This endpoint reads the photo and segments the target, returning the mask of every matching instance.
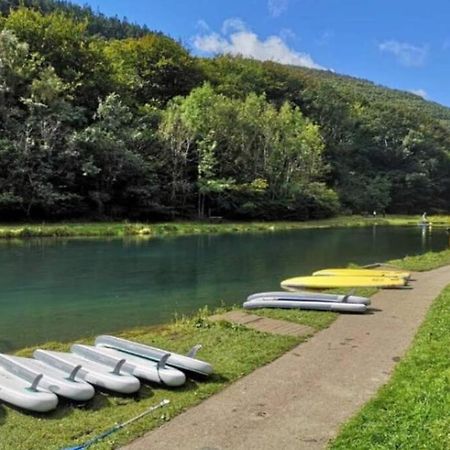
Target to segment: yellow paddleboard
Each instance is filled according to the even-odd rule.
[[[406,280],[398,277],[375,277],[357,276],[353,277],[349,276],[306,276],[304,277],[295,277],[282,281],[281,286],[282,288],[290,291],[294,291],[307,288],[314,289],[352,288],[355,287],[377,287],[382,288],[401,287],[406,285]]]
[[[400,278],[409,279],[410,277],[410,273],[405,271],[395,270],[376,269],[338,268],[332,268],[330,269],[325,269],[314,272],[312,276],[358,276],[381,277],[396,277]]]

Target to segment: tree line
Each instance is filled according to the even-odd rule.
[[[63,1],[36,0],[20,6],[9,0],[9,8],[1,7],[0,30],[0,214],[6,219],[106,218],[155,219],[219,215],[231,218],[298,219],[327,217],[342,211],[356,213],[375,210],[390,212],[450,211],[450,110],[412,95],[379,87],[367,82],[325,72],[227,56],[205,59],[193,57],[181,44],[166,36],[115,18],[109,19]]]

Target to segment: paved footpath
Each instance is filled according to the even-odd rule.
[[[127,446],[126,450],[183,450],[250,450],[281,449],[285,450],[322,449],[326,447],[329,440],[337,434],[339,427],[361,408],[388,379],[396,363],[406,351],[433,300],[450,281],[450,265],[430,272],[414,274],[416,279],[411,290],[382,290],[372,298],[373,313],[362,315],[342,315],[329,327],[270,364],[256,370],[219,393]]]

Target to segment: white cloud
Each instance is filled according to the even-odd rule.
[[[417,89],[415,90],[411,90],[410,92],[425,99],[429,98],[428,97],[428,93],[423,89]]]
[[[262,40],[257,34],[247,28],[245,24],[242,20],[234,18],[226,20],[222,27],[222,33],[212,32],[198,35],[193,38],[193,44],[196,49],[204,53],[217,54],[225,54],[238,55],[259,60],[269,60],[285,64],[301,66],[319,69],[326,69],[316,63],[309,54],[299,52],[289,47],[286,43],[280,36],[272,35]]]
[[[243,20],[235,17],[236,18],[231,18],[227,19],[224,21],[221,29],[223,34],[227,34],[232,32],[235,31],[242,31],[246,30],[246,26]]]
[[[268,0],[267,6],[272,17],[278,17],[286,11],[288,7],[289,0]]]
[[[281,29],[279,34],[282,40],[286,41],[290,39],[292,40],[296,39],[296,35],[294,31],[292,29],[288,28],[285,28]]]
[[[197,21],[197,28],[202,31],[206,31],[205,32],[210,30],[210,28],[208,24],[205,20],[201,19]]]
[[[416,46],[409,43],[401,42],[393,40],[385,41],[379,44],[378,47],[380,51],[390,53],[394,55],[397,58],[398,62],[407,67],[418,67],[423,66],[426,60],[428,52],[428,46]]]

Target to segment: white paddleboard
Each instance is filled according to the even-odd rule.
[[[127,373],[146,380],[172,387],[177,387],[183,385],[186,380],[185,374],[179,370],[165,365],[166,361],[171,354],[167,354],[160,362],[157,362],[109,348],[75,344],[71,348],[71,352],[79,356],[101,364],[111,364],[111,359],[117,363],[124,358],[126,362],[122,367],[122,372]]]
[[[39,383],[40,387],[61,396],[78,401],[85,401],[90,399],[95,395],[95,390],[91,385],[84,381],[75,379],[76,374],[81,367],[75,368],[70,375],[53,367],[47,365],[37,360],[29,358],[0,354],[0,366],[11,373],[21,378],[28,379],[28,373],[30,372],[37,376],[41,373],[43,376]]]
[[[367,305],[358,303],[347,303],[308,301],[296,301],[282,300],[266,298],[267,299],[257,299],[246,302],[244,302],[243,307],[247,309],[273,308],[290,309],[311,310],[356,313],[362,313],[367,311]]]
[[[125,394],[133,393],[139,390],[140,386],[139,380],[135,377],[129,374],[121,372],[121,368],[125,361],[124,359],[114,366],[109,367],[80,357],[71,353],[43,350],[39,349],[34,352],[34,358],[67,373],[71,373],[77,365],[82,366],[76,375],[75,379],[80,379],[99,387]]]
[[[55,409],[58,403],[58,399],[56,395],[39,387],[39,382],[42,377],[41,373],[37,378],[30,374],[30,380],[25,380],[16,376],[0,367],[0,400],[8,403],[20,408],[35,412],[47,412]]]
[[[184,371],[192,372],[204,375],[210,375],[213,371],[213,367],[208,363],[194,357],[197,351],[201,346],[198,345],[192,348],[190,352],[186,355],[179,354],[143,344],[112,336],[103,335],[96,338],[95,343],[96,347],[106,347],[114,349],[158,362],[169,352],[170,356],[167,360],[168,365]]]

